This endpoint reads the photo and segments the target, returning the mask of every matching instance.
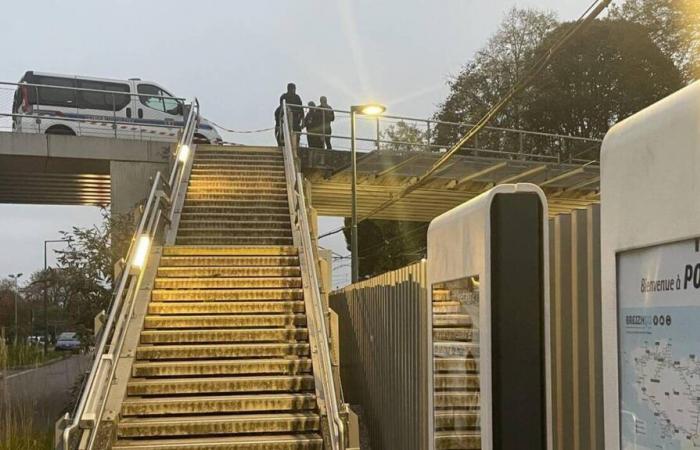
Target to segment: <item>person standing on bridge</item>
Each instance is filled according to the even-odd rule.
[[[303,127],[306,128],[307,134],[307,142],[309,148],[316,148],[323,149],[323,139],[321,135],[322,129],[321,130],[320,111],[312,100],[308,104],[309,108],[307,113],[304,118],[303,123]]]
[[[280,105],[276,108],[274,112],[275,120],[275,135],[278,146],[282,147],[284,144],[284,137],[282,125],[282,103],[280,100]]]
[[[321,124],[322,135],[320,148],[324,148],[330,150],[332,149],[331,140],[331,133],[332,135],[331,123],[335,120],[333,108],[327,103],[327,99],[324,95],[320,97],[319,113],[319,117]]]
[[[299,144],[300,134],[302,127],[302,122],[304,117],[302,100],[296,92],[296,85],[293,83],[288,83],[287,88],[287,92],[280,97],[280,103],[285,100],[290,109],[291,115],[292,129],[295,133],[297,147]]]

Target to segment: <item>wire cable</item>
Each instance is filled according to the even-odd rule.
[[[224,127],[210,120],[207,120],[210,124],[219,129],[227,132],[241,134],[249,134],[265,132],[271,131],[275,129],[275,127],[264,128],[260,129],[248,130],[235,130]]]

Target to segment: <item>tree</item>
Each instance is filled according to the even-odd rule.
[[[113,292],[113,281],[115,263],[126,255],[133,231],[133,221],[131,215],[112,216],[104,209],[102,224],[91,228],[74,227],[70,232],[61,232],[64,238],[70,240],[64,250],[57,250],[61,289],[65,291],[65,303],[64,308],[67,313],[69,323],[83,336],[89,336],[95,316],[109,305]]]
[[[472,60],[467,62],[459,74],[448,82],[450,92],[434,116],[438,121],[465,123],[475,123],[514,85],[530,67],[533,53],[540,46],[546,37],[558,25],[555,14],[534,9],[520,9],[514,8],[508,11],[497,32],[490,38],[485,47],[478,51]],[[512,101],[490,125],[512,128],[522,128],[522,109],[528,98],[522,95]],[[454,143],[468,128],[448,125],[441,125],[437,127],[436,142],[440,145],[448,145]]]
[[[685,81],[691,81],[700,78],[700,3],[696,0],[626,0],[620,5],[612,5],[609,17],[618,20],[624,20],[642,25],[646,30],[652,40],[666,56],[670,58],[683,74]]]
[[[602,139],[612,125],[681,88],[683,84],[680,73],[670,58],[663,54],[650,38],[642,26],[623,20],[603,20],[594,22],[566,46],[564,50],[556,55],[545,71],[541,74],[528,92],[529,98],[523,116],[523,121],[527,129],[537,131]],[[541,52],[546,52],[559,37],[569,31],[573,24],[569,23],[560,26],[543,42]]]
[[[425,256],[426,252],[426,243],[427,223],[385,220],[375,220],[364,220],[358,224],[358,231],[359,275],[361,279],[369,277],[402,267]],[[346,218],[345,223],[344,234],[350,251],[350,219]]]
[[[385,150],[402,151],[430,151],[430,137],[428,129],[423,130],[416,125],[403,120],[399,120],[382,131],[380,137],[383,142],[381,148]]]

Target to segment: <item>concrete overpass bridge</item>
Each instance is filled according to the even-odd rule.
[[[167,142],[144,141],[91,137],[1,132],[0,137],[0,203],[15,203],[111,206],[113,211],[120,213],[129,211],[145,197],[150,181],[157,171],[166,172],[175,146]]]

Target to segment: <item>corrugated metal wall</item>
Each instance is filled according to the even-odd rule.
[[[428,416],[426,400],[423,396],[427,364],[423,346],[428,314],[425,263],[420,263],[346,287],[331,294],[331,306],[339,318],[341,378],[347,402],[362,405],[374,449],[423,449]],[[550,293],[554,450],[603,450],[603,419],[600,270],[600,206],[595,205],[550,219]]]
[[[338,315],[340,342],[341,377],[346,402],[361,405],[373,450],[424,450],[427,439],[427,403],[425,387],[427,370],[426,341],[428,311],[427,306],[426,263],[421,262],[381,275],[334,292],[330,295],[330,306]]]
[[[553,424],[554,450],[603,450],[603,419],[600,266],[600,205],[595,205],[550,219],[550,257],[552,358]]]

